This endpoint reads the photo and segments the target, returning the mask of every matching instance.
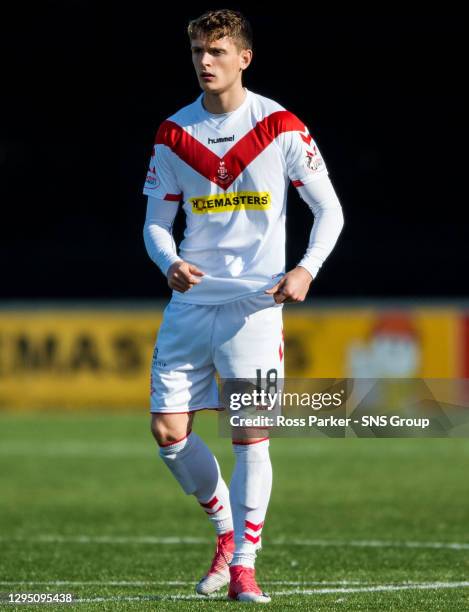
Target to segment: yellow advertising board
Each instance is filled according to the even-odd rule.
[[[385,377],[397,377],[451,378],[459,376],[459,313],[454,309],[442,309],[424,308],[395,310],[370,308],[326,309],[308,309],[289,307],[285,319],[286,360],[287,376],[319,378],[346,377],[376,378]]]
[[[127,310],[64,310],[44,310],[0,311],[0,408],[51,408],[100,407],[145,408],[149,406],[149,373],[155,339],[162,317],[162,310],[132,308]],[[368,308],[312,308],[291,306],[284,309],[285,349],[287,376],[319,378],[348,377],[401,377],[450,378],[460,376],[458,336],[460,314],[454,309],[405,309],[397,311]]]
[[[63,408],[108,406],[115,407],[145,407],[149,402],[149,370],[154,343],[162,316],[161,309],[149,310],[130,309],[129,311],[109,310],[60,310],[9,312],[0,312],[0,407],[59,407]]]

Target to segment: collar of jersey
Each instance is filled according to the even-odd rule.
[[[202,102],[204,93],[201,93],[197,100],[201,114],[205,119],[209,120],[217,125],[221,125],[234,116],[241,112],[250,104],[251,98],[251,92],[245,87],[246,95],[244,100],[240,106],[234,110],[229,112],[219,114],[211,113],[205,109]]]

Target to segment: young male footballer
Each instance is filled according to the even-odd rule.
[[[151,381],[151,430],[159,446],[159,454],[186,494],[193,495],[216,529],[217,543],[212,565],[195,589],[206,596],[229,584],[228,597],[234,600],[265,603],[271,600],[257,585],[254,567],[271,491],[272,477],[268,438],[234,434],[235,466],[229,489],[220,472],[219,464],[207,445],[192,429],[196,411],[220,408],[215,372],[223,379],[255,379],[259,369],[263,377],[270,369],[280,380],[284,374],[282,320],[282,304],[303,301],[316,274],[336,243],[343,224],[342,210],[317,147],[303,122],[277,103],[244,88],[241,77],[252,61],[252,35],[250,25],[241,13],[230,10],[213,10],[190,22],[188,29],[194,67],[202,92],[200,96],[159,125],[144,190],[148,198],[144,237],[148,254],[167,278],[173,296],[165,310],[154,353]],[[290,180],[315,216],[307,251],[296,267],[285,273],[285,225],[287,190]],[[177,251],[171,228],[180,202],[186,214],[185,235]]]

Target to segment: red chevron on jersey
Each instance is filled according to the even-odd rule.
[[[180,158],[200,174],[223,189],[229,188],[236,179],[251,162],[281,133],[293,131],[305,132],[306,128],[302,122],[294,115],[287,111],[276,111],[258,122],[255,127],[246,134],[221,158],[214,153],[175,122],[167,120],[162,123],[156,135],[155,144],[162,144],[167,146]],[[307,138],[302,135],[303,139]]]

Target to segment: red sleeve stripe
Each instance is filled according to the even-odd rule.
[[[302,181],[300,180],[293,180],[292,183],[294,187],[300,187],[304,185]]]
[[[179,202],[182,198],[182,193],[180,194],[169,194],[169,193],[165,195],[164,200],[169,201]]]

